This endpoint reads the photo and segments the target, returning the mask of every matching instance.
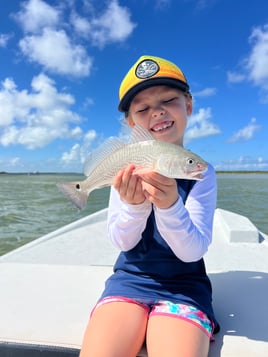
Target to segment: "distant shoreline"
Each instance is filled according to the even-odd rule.
[[[215,172],[218,174],[268,174],[268,171],[253,171],[255,170],[244,171],[240,170],[242,171],[236,170],[238,171],[222,171],[220,170]]]
[[[73,172],[16,172],[18,173],[10,172],[0,172],[0,175],[81,175],[79,176],[83,175],[83,173]],[[247,171],[239,170],[232,170],[228,171],[222,170],[218,170],[220,171],[216,171],[216,174],[268,174],[268,171],[257,171],[251,170]]]
[[[0,172],[0,175],[27,175],[31,176],[46,175],[81,175],[79,176],[83,175],[83,173],[73,172]]]

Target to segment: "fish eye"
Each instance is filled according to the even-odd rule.
[[[192,165],[194,164],[194,159],[190,158],[187,159],[187,164]]]

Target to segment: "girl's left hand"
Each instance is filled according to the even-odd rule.
[[[177,185],[176,180],[171,178],[168,178],[160,174],[153,172],[148,173],[139,175],[142,181],[142,189],[145,197],[152,203],[157,207],[162,209],[166,209],[172,206],[177,201],[179,197]]]

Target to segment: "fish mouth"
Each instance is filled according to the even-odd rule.
[[[154,125],[150,130],[154,133],[162,133],[166,131],[171,128],[174,124],[174,121],[163,121],[165,122],[161,122]]]
[[[199,164],[200,166],[200,171],[196,172],[197,171],[193,172],[186,172],[186,177],[187,175],[190,179],[197,180],[202,180],[204,179],[204,175],[203,174],[207,171],[207,167],[203,165]]]
[[[200,173],[195,173],[197,174],[191,175],[192,180],[193,179],[198,180],[201,180],[205,177]]]

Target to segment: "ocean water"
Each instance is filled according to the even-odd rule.
[[[34,175],[20,174],[16,175],[2,174],[0,178],[0,255],[24,244],[30,241],[76,220],[90,214],[107,206],[110,188],[106,188],[92,192],[88,201],[87,207],[81,211],[76,208],[72,204],[56,187],[56,183],[61,182],[77,181],[86,179],[83,175],[39,174]]]
[[[268,173],[236,174],[227,173],[229,174],[217,174],[218,190],[218,198],[217,207],[232,211],[247,217],[253,222],[258,229],[264,233],[268,234]]]
[[[71,204],[58,190],[56,186],[56,182],[84,180],[85,176],[79,175],[53,174],[42,174],[34,175],[20,174],[18,175],[0,174],[0,255],[5,253],[28,242],[76,220],[103,208],[107,206],[109,197],[109,188],[102,189],[93,191],[90,196],[85,210],[80,211]],[[268,174],[228,174],[217,174],[218,188],[218,198],[217,207],[232,211],[246,216],[263,232],[268,234]]]

